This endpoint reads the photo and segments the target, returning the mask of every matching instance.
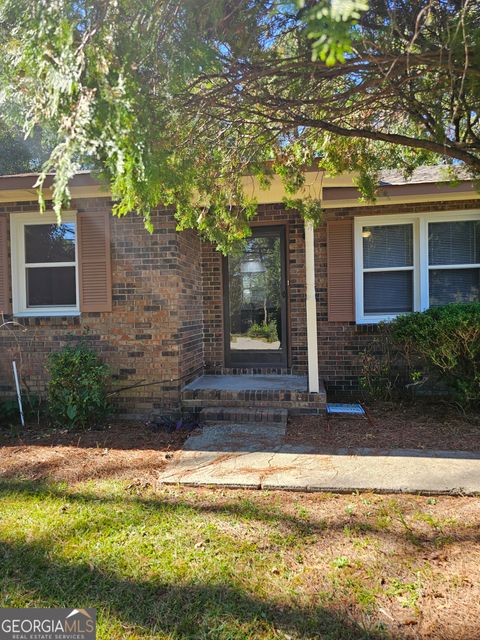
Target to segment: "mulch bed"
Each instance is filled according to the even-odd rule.
[[[328,422],[325,416],[303,416],[291,418],[288,423],[286,441],[290,444],[301,444],[321,448],[347,448],[362,447],[384,449],[428,449],[480,451],[480,413],[463,413],[458,409],[443,403],[402,404],[403,403],[376,403],[368,408],[373,424],[362,417],[337,415],[331,416]]]
[[[176,450],[180,449],[189,434],[189,430],[177,430],[170,434],[161,430],[153,431],[142,423],[111,424],[104,429],[84,431],[52,430],[40,427],[31,427],[15,433],[4,427],[0,427],[0,478],[18,477],[34,480],[46,478],[70,482],[103,478],[141,479],[146,482],[154,480]],[[480,414],[471,413],[466,415],[445,404],[425,404],[377,403],[369,408],[373,423],[358,417],[331,416],[328,427],[325,416],[305,416],[290,418],[287,429],[286,442],[295,445],[301,444],[318,450],[363,447],[380,449],[431,449],[480,451]]]
[[[140,476],[144,479],[155,477],[175,450],[179,449],[189,434],[186,430],[169,433],[161,431],[154,432],[141,423],[110,424],[105,429],[84,431],[52,430],[42,427],[30,427],[21,432],[14,433],[10,430],[0,427],[0,478],[19,477],[35,480],[43,478],[73,482],[96,478],[135,478]]]

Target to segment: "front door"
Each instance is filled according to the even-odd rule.
[[[281,226],[255,227],[242,253],[232,255],[225,259],[224,266],[225,351],[227,367],[287,367],[287,314],[285,242],[285,228]]]

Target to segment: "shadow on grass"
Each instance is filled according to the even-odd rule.
[[[150,512],[176,513],[183,509],[200,514],[209,514],[221,516],[233,516],[249,521],[261,522],[268,525],[280,525],[299,537],[313,535],[327,535],[333,531],[343,532],[346,526],[358,533],[372,533],[381,538],[402,544],[411,543],[418,545],[436,545],[444,536],[444,531],[432,529],[429,535],[424,531],[418,535],[406,526],[404,518],[392,500],[391,513],[393,519],[397,518],[402,527],[398,530],[379,525],[369,520],[348,515],[326,523],[320,519],[311,519],[280,511],[274,504],[266,507],[248,499],[216,503],[208,499],[208,494],[192,501],[176,497],[158,496],[150,491],[147,495],[131,494],[126,491],[123,495],[105,495],[69,487],[64,484],[46,481],[37,481],[0,478],[0,496],[17,493],[26,496],[34,496],[40,498],[48,496],[62,499],[68,502],[86,504],[90,502],[124,506],[129,504],[138,505]],[[480,543],[480,529],[474,524],[462,527],[462,531],[456,531],[452,538],[458,543]],[[185,496],[190,491],[184,488]]]
[[[22,541],[17,543],[0,540],[0,600],[3,606],[16,606],[16,597],[34,606],[95,607],[103,618],[108,617],[104,624],[118,624],[125,630],[125,637],[135,631],[151,638],[167,635],[178,640],[209,638],[217,640],[242,640],[267,637],[285,637],[277,634],[278,629],[296,637],[321,638],[325,640],[379,640],[386,635],[380,631],[364,629],[347,615],[324,606],[282,606],[270,600],[264,600],[223,579],[209,582],[186,581],[182,584],[163,581],[152,574],[143,578],[126,578],[90,560],[68,560],[54,555],[47,539],[37,542]],[[0,488],[4,495],[45,498],[52,497],[86,501],[95,499],[99,503],[102,499],[84,494],[80,496],[52,487],[2,482]],[[178,506],[166,504],[167,509],[194,508],[179,501]],[[68,528],[62,527],[61,532],[68,535]],[[81,531],[81,526],[75,529],[77,536]]]

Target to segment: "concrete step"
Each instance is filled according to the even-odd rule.
[[[288,417],[288,410],[283,408],[271,407],[259,407],[255,408],[235,407],[212,407],[203,408],[200,412],[200,422],[206,424],[249,423],[279,425],[286,426]]]

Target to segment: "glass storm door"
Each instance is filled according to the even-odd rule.
[[[226,367],[287,367],[287,323],[285,261],[285,227],[257,227],[253,232],[242,253],[231,255],[225,259],[224,280],[225,336]]]

